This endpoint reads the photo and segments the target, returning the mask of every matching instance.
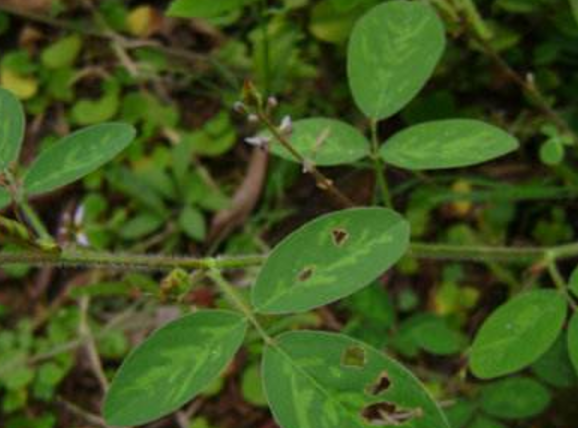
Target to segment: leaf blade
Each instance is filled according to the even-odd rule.
[[[382,208],[355,208],[332,213],[318,218],[294,232],[286,238],[274,249],[262,268],[252,292],[252,301],[257,311],[263,313],[275,314],[305,311],[326,304],[350,294],[366,286],[400,259],[409,246],[409,225],[399,214],[391,210]]]
[[[6,89],[0,88],[0,171],[7,169],[10,164],[16,161],[20,153],[25,131],[25,115],[22,105],[16,96]]]
[[[245,335],[247,326],[246,320],[240,315],[233,312],[212,310],[197,312],[172,322],[153,333],[149,338],[129,355],[120,368],[105,399],[103,411],[107,423],[116,426],[124,426],[139,425],[157,419],[174,411],[190,400],[210,384],[222,371],[241,345]]]
[[[425,123],[408,128],[394,135],[380,148],[380,154],[386,163],[402,168],[412,170],[431,170],[463,167],[474,165],[488,161],[516,150],[519,146],[518,141],[503,130],[480,121],[468,119],[449,119]]]
[[[293,123],[293,131],[290,137],[290,142],[295,149],[308,160],[319,166],[330,166],[351,163],[369,155],[369,142],[357,129],[346,123],[337,120],[320,117],[300,120]],[[295,158],[281,145],[275,143],[271,145],[271,153],[296,163]]]
[[[578,314],[575,313],[571,318],[568,328],[567,337],[568,353],[572,364],[578,376]]]
[[[33,195],[48,192],[71,183],[92,172],[111,160],[131,143],[135,136],[136,131],[132,126],[121,123],[106,123],[82,129],[68,136],[41,153],[24,176],[24,188],[28,195]]]
[[[348,73],[350,89],[357,105],[365,115],[375,120],[385,119],[395,114],[411,101],[423,87],[433,72],[445,49],[445,35],[443,25],[433,8],[427,4],[394,0],[375,7],[360,19],[353,29],[348,48]]]
[[[416,378],[401,365],[368,345],[340,334],[310,331],[286,332],[277,338],[275,346],[268,345],[264,352],[263,365],[263,380],[265,392],[275,418],[283,428],[306,428],[310,427],[337,428],[344,426],[359,428],[368,426],[368,421],[362,415],[362,411],[378,403],[393,405],[410,413],[421,409],[420,417],[410,417],[413,428],[448,428],[447,422],[436,404]],[[348,365],[343,357],[352,351],[359,352],[363,359],[360,365]]]
[[[246,2],[246,0],[221,0],[217,1],[209,0],[174,0],[169,7],[167,14],[170,16],[185,18],[213,18],[233,11],[243,6]]]
[[[512,378],[506,378],[483,386],[481,390],[481,408],[489,415],[502,419],[522,419],[536,416],[546,409],[550,403],[551,397],[548,389],[534,379],[523,377],[514,377]]]
[[[535,290],[517,296],[493,312],[485,321],[477,334],[471,349],[470,358],[470,368],[474,375],[482,379],[489,379],[515,372],[531,364],[541,356],[553,345],[563,326],[567,310],[565,298],[553,290]]]
[[[9,205],[11,201],[11,197],[9,192],[6,190],[2,188],[0,188],[0,210],[4,208]]]

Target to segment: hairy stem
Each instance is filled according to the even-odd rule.
[[[187,270],[198,269],[208,270],[213,269],[225,270],[230,269],[240,269],[263,264],[266,259],[267,255],[252,255],[232,257],[199,258],[191,257],[120,253],[121,254],[83,250],[72,250],[66,249],[59,252],[35,250],[5,253],[0,253],[0,266],[14,264],[26,264],[34,266],[50,265],[64,267],[75,267],[98,268],[113,270],[123,270],[130,269],[150,271],[168,271],[178,268]],[[506,263],[515,263],[519,264],[541,262],[550,257],[559,260],[578,258],[578,243],[574,243],[550,247],[521,247],[477,246],[442,244],[433,244],[416,242],[410,245],[409,255],[419,259],[445,260],[479,262],[492,261]]]

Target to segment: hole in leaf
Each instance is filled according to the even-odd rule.
[[[398,409],[395,404],[385,402],[381,402],[366,406],[361,413],[362,418],[371,425],[380,426],[397,426],[412,419],[424,416],[421,408],[410,410]]]
[[[391,386],[391,382],[389,376],[387,372],[382,372],[376,380],[376,381],[369,385],[366,390],[368,394],[373,395],[379,395],[387,390]]]
[[[299,273],[298,277],[298,281],[303,282],[304,282],[310,279],[312,276],[314,272],[314,267],[306,267]]]
[[[366,364],[366,352],[364,348],[360,346],[350,346],[344,350],[341,359],[341,365],[345,367],[363,368]]]
[[[349,234],[346,230],[341,228],[336,228],[338,229],[333,229],[331,232],[333,241],[335,245],[339,247],[343,246],[348,239],[349,238]]]

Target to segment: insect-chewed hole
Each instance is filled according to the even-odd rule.
[[[360,346],[348,346],[343,352],[341,358],[341,365],[345,367],[362,368],[366,365],[366,352],[364,348]]]
[[[381,372],[376,380],[372,383],[367,386],[366,392],[370,395],[378,395],[384,392],[391,386],[391,382],[389,376],[387,372]]]
[[[349,237],[349,233],[344,229],[340,228],[336,228],[331,231],[332,238],[334,245],[338,246],[339,247],[343,246],[348,239]]]
[[[308,280],[313,276],[315,268],[311,266],[303,269],[298,275],[298,281],[303,282],[307,281]]]
[[[361,415],[364,420],[372,425],[379,426],[385,426],[398,425],[399,421],[395,418],[396,410],[396,406],[393,404],[385,402],[381,402],[367,406],[362,410]]]
[[[361,412],[361,416],[365,421],[374,426],[396,426],[415,418],[423,417],[423,410],[419,408],[411,410],[398,409],[395,404],[387,402],[379,402],[381,403],[376,403],[366,406]]]

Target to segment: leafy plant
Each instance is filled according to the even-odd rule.
[[[454,328],[464,311],[476,304],[478,296],[458,287],[460,273],[448,269],[436,301],[438,313],[415,313],[400,322],[382,306],[371,312],[381,296],[371,287],[395,266],[411,271],[414,256],[444,257],[448,254],[485,261],[493,272],[511,280],[493,260],[531,261],[548,270],[557,289],[534,287],[504,302],[482,323],[467,354],[470,372],[482,381],[517,373],[531,365],[538,377],[549,370],[550,358],[565,357],[578,373],[578,317],[574,312],[565,330],[569,307],[576,311],[578,270],[566,281],[558,269],[558,260],[578,255],[576,244],[542,248],[479,247],[467,226],[450,228],[447,239],[461,245],[411,243],[438,202],[410,205],[405,216],[395,211],[385,169],[396,168],[416,174],[479,165],[517,151],[519,140],[497,126],[470,118],[437,118],[413,125],[379,142],[379,124],[409,106],[435,72],[446,47],[446,28],[436,9],[427,2],[393,0],[367,8],[353,26],[347,47],[347,71],[350,94],[368,126],[369,137],[355,126],[337,119],[319,116],[292,121],[288,116],[278,126],[273,117],[278,102],[247,81],[236,109],[262,128],[246,142],[299,165],[342,209],[318,217],[289,234],[265,256],[213,257],[203,258],[104,253],[89,248],[61,247],[46,229],[27,199],[59,189],[89,175],[124,151],[137,136],[134,127],[121,123],[99,123],[116,116],[121,100],[120,86],[114,81],[105,86],[103,99],[78,101],[72,108],[73,123],[94,125],[74,132],[42,150],[28,168],[18,163],[25,130],[24,110],[14,93],[0,89],[0,209],[11,204],[25,214],[26,224],[0,217],[0,240],[19,246],[17,251],[0,253],[0,263],[40,263],[168,270],[160,297],[179,295],[195,286],[187,271],[196,269],[208,277],[226,299],[218,309],[197,310],[164,324],[132,351],[119,368],[106,395],[102,412],[107,424],[118,426],[141,425],[168,415],[205,391],[226,369],[245,342],[257,338],[263,353],[260,372],[264,395],[277,422],[284,428],[398,425],[419,428],[479,427],[500,426],[495,420],[525,419],[541,413],[552,401],[548,388],[532,377],[516,376],[481,385],[470,400],[452,407],[446,416],[434,391],[393,358],[359,339],[336,333],[276,327],[280,322],[346,298],[342,306],[362,308],[368,312],[345,328],[357,336],[365,334],[370,341],[395,325],[397,330],[390,347],[400,354],[415,357],[422,351],[439,356],[457,354],[466,349],[466,338]],[[210,203],[186,193],[189,187],[211,194],[184,162],[193,154],[215,157],[229,150],[236,139],[228,113],[220,112],[201,129],[187,134],[172,150],[159,151],[152,165],[142,167],[141,176],[121,166],[107,174],[112,186],[135,198],[147,209],[125,223],[121,236],[136,240],[156,230],[173,215],[168,203],[179,204],[178,222],[189,238],[202,241],[206,234],[204,219],[197,206],[216,208],[220,201]],[[318,168],[368,162],[372,165],[379,188],[375,206],[359,207]],[[147,122],[144,131],[152,136],[166,122],[176,128],[179,115],[153,98],[134,93],[123,98],[122,114],[133,123]],[[249,0],[205,1],[174,0],[168,11],[171,16],[215,18],[257,3]],[[42,61],[48,69],[73,66],[83,41],[71,35],[43,50]],[[455,183],[449,195],[435,195],[451,205],[452,215],[467,216],[476,197],[467,178]],[[560,135],[559,126],[549,130],[540,156],[545,164],[558,165],[564,160],[559,147],[572,145],[570,137]],[[246,268],[262,265],[248,296],[228,282],[222,270]],[[265,25],[256,75],[260,73],[267,93],[273,84],[267,64],[269,26]],[[56,385],[69,367],[46,366],[38,373],[40,394]],[[489,234],[511,222],[510,195],[484,226]],[[9,390],[17,394],[32,383],[34,374],[20,366],[8,379]],[[358,7],[338,0],[319,4],[357,17]],[[459,4],[483,36],[486,30],[469,1]],[[117,293],[124,285],[108,283],[95,286],[83,294]],[[408,290],[398,305],[410,314],[417,307],[417,298]],[[26,74],[27,60],[16,57],[6,70]],[[315,32],[330,41],[339,41],[339,33],[329,35],[317,26]],[[502,2],[502,6],[524,11],[525,7]],[[5,345],[6,352],[30,352]],[[378,328],[359,328],[367,321]],[[31,96],[26,86],[19,98]],[[142,104],[156,113],[139,111]],[[489,199],[505,189],[494,189]],[[448,5],[440,10],[455,13]],[[527,193],[540,193],[533,186]]]

